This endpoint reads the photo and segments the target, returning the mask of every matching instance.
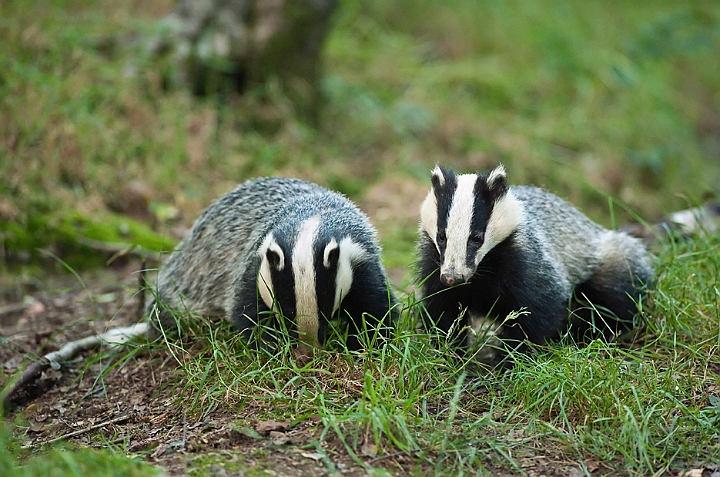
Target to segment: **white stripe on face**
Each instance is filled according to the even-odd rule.
[[[449,211],[447,225],[447,243],[443,263],[441,267],[441,274],[460,275],[465,280],[469,279],[475,271],[467,265],[467,244],[470,236],[474,205],[474,189],[478,176],[474,174],[457,175],[457,185]]]
[[[434,187],[431,187],[430,191],[421,205],[420,218],[421,228],[425,231],[435,244],[440,252],[436,242],[438,215],[438,205]],[[431,173],[432,182],[437,181],[441,188],[445,183],[445,178],[439,166],[436,166]]]
[[[497,201],[494,205],[486,228],[485,241],[478,251],[474,260],[476,267],[489,251],[508,237],[514,231],[518,228],[523,219],[524,213],[524,207],[513,194],[511,190],[508,190],[507,194]]]
[[[421,209],[421,227],[435,243],[436,240],[437,228],[437,215],[438,213],[437,208],[438,206],[436,197],[434,191],[431,189],[422,204]]]
[[[340,253],[336,279],[335,300],[333,310],[333,314],[338,310],[341,302],[349,292],[351,288],[353,280],[353,264],[362,260],[366,255],[365,249],[360,245],[352,241],[351,237],[344,237],[340,243]]]
[[[314,265],[314,245],[320,223],[320,216],[314,216],[304,221],[300,226],[292,255],[292,266],[295,285],[296,309],[296,325],[300,340],[311,345],[317,346],[319,322],[316,286],[316,279]],[[306,348],[302,344],[299,348]]]
[[[285,260],[283,250],[275,240],[271,232],[266,237],[258,252],[261,258],[261,262],[257,281],[257,285],[261,298],[269,309],[276,311],[276,307],[273,299],[274,293],[271,272],[271,265],[267,257],[268,250],[272,251],[279,256],[279,263],[277,267],[277,271],[282,271],[285,264]]]

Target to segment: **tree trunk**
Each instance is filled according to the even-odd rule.
[[[168,79],[171,84],[184,84],[190,86],[195,94],[204,95],[232,89],[242,94],[254,86],[276,79],[300,115],[313,119],[317,117],[320,97],[318,84],[321,73],[321,55],[322,45],[329,31],[331,17],[338,4],[338,0],[179,0],[175,7],[160,23],[159,32],[148,45],[154,55],[169,55],[173,73]]]

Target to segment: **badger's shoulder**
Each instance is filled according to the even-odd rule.
[[[316,184],[298,179],[269,177],[248,180],[220,198],[205,211],[204,216],[235,215],[235,210],[244,212],[253,211],[263,215],[268,216],[288,202],[307,195],[322,193],[327,190]]]
[[[548,235],[556,237],[570,237],[582,235],[589,239],[598,235],[607,229],[594,222],[585,215],[578,209],[562,198],[541,188],[532,186],[512,186],[510,190],[521,203],[525,212],[524,217],[525,221],[529,227],[545,231]]]
[[[247,181],[221,197],[203,211],[184,240],[186,246],[193,242],[203,242],[207,239],[212,239],[215,243],[224,244],[228,241],[241,241],[247,244],[249,235],[261,235],[277,221],[278,211],[290,201],[300,199],[305,196],[321,193],[325,190],[316,184],[297,179],[275,178],[260,178]]]
[[[510,188],[526,209],[525,220],[519,229],[519,235],[529,237],[529,242],[542,249],[544,254],[564,276],[568,277],[571,282],[578,283],[588,278],[601,263],[614,257],[618,261],[629,261],[640,264],[640,268],[650,269],[649,255],[642,242],[622,232],[607,229],[593,221],[565,200],[543,189],[530,186],[515,186]]]

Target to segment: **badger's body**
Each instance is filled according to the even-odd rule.
[[[640,241],[623,233],[607,230],[592,221],[562,199],[539,188],[524,186],[509,187],[504,169],[500,166],[487,174],[456,174],[452,171],[437,167],[432,174],[432,189],[422,205],[418,272],[425,309],[423,322],[428,330],[454,331],[452,338],[457,346],[464,348],[469,315],[498,321],[498,336],[506,346],[525,351],[525,340],[539,344],[556,338],[571,324],[573,335],[581,339],[598,335],[610,338],[631,328],[644,289],[651,281],[653,270],[649,255]]]
[[[345,197],[314,184],[296,179],[264,178],[249,181],[222,197],[203,212],[157,276],[157,296],[160,306],[150,303],[148,309],[158,316],[163,327],[172,324],[172,316],[168,310],[189,311],[209,316],[225,316],[247,338],[251,338],[261,322],[280,332],[287,330],[293,338],[300,338],[300,349],[323,343],[329,320],[336,315],[350,320],[350,335],[346,346],[351,349],[360,349],[358,333],[366,330],[383,334],[389,325],[394,301],[380,258],[375,231],[364,214]],[[278,315],[286,318],[283,324],[277,320]],[[262,339],[272,341],[266,333]]]

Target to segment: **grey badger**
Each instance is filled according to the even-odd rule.
[[[329,320],[336,316],[349,323],[348,349],[355,350],[372,343],[374,337],[387,337],[398,314],[396,301],[381,263],[375,231],[364,214],[344,196],[299,179],[261,178],[246,182],[221,198],[205,210],[170,256],[164,268],[159,272],[155,297],[145,308],[146,320],[129,326],[112,328],[104,332],[66,343],[58,350],[45,354],[42,360],[29,366],[2,401],[7,406],[20,397],[24,387],[38,377],[49,365],[55,369],[82,351],[101,345],[116,349],[133,340],[158,337],[164,329],[171,332],[175,324],[174,311],[223,316],[231,320],[244,338],[259,347],[273,351],[279,335],[287,337],[298,343],[293,352],[298,359],[304,361],[311,356],[312,349],[325,341]]]
[[[361,348],[360,334],[367,333],[386,336],[395,314],[396,301],[382,265],[375,231],[364,214],[343,195],[302,180],[281,178],[261,178],[246,182],[221,198],[205,210],[159,272],[157,283],[157,300],[148,303],[148,311],[164,327],[174,323],[170,310],[187,310],[209,316],[223,316],[231,320],[237,330],[248,340],[256,335],[261,322],[270,323],[277,331],[286,330],[294,340],[299,341],[299,349],[306,355],[325,340],[329,322],[335,315],[350,322],[347,349],[356,350]]]
[[[467,348],[469,315],[493,322],[504,348],[528,352],[527,342],[541,344],[559,337],[570,326],[580,340],[598,334],[609,339],[632,328],[638,302],[643,299],[654,273],[651,258],[641,241],[624,233],[605,229],[592,221],[564,200],[539,188],[528,186],[509,186],[505,168],[501,165],[486,174],[456,174],[451,170],[436,166],[431,175],[432,188],[422,204],[417,271],[423,305],[422,322],[427,330],[448,333],[454,347],[462,354]]]

